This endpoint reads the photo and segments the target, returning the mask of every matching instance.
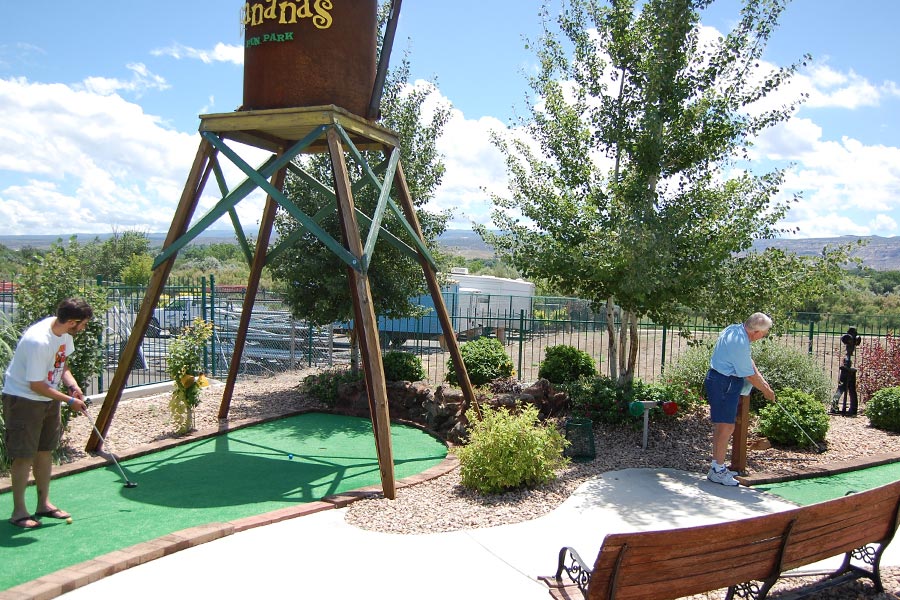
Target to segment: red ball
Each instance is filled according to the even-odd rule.
[[[672,401],[667,401],[662,404],[662,409],[665,414],[670,416],[676,414],[678,409],[677,403]]]

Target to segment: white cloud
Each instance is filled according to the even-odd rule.
[[[886,81],[879,85],[873,83],[864,77],[851,70],[846,73],[836,71],[826,64],[812,66],[806,73],[798,76],[799,83],[809,89],[809,97],[805,105],[810,108],[838,107],[852,110],[864,107],[879,106],[886,97],[898,97],[898,89],[896,83],[892,81]]]
[[[878,214],[869,222],[868,226],[873,235],[890,236],[898,234],[898,225],[896,220],[888,215],[884,214]]]
[[[503,193],[506,189],[506,170],[503,156],[490,142],[490,131],[506,129],[501,121],[492,117],[485,117],[475,120],[467,119],[459,109],[451,109],[450,118],[444,129],[443,135],[437,140],[437,151],[443,155],[446,169],[442,182],[427,208],[434,211],[452,210],[453,214],[450,228],[468,228],[472,222],[489,223],[489,216],[492,205],[489,197],[491,193]],[[423,109],[426,114],[436,105],[450,105],[448,99],[435,90],[429,97]],[[415,86],[428,85],[422,81],[416,81]]]
[[[0,138],[13,142],[0,147],[0,169],[11,172],[17,180],[0,189],[0,233],[106,233],[114,227],[159,231],[168,230],[199,144],[199,137],[194,133],[181,133],[164,127],[160,118],[145,113],[141,107],[113,93],[99,94],[88,89],[57,84],[32,83],[21,79],[0,80],[0,111],[5,117],[0,123]],[[199,217],[218,200],[216,185],[211,183],[195,214]],[[261,214],[261,199],[255,197],[244,202],[255,206],[239,206],[242,217]],[[243,178],[227,160],[221,160],[228,179]],[[257,156],[248,162],[257,164]]]
[[[165,90],[170,87],[164,78],[154,74],[142,63],[133,63],[126,66],[132,73],[131,80],[122,80],[114,78],[98,77],[88,77],[80,85],[76,85],[74,89],[82,89],[91,93],[106,96],[122,91],[132,93],[139,98],[145,90],[154,89],[160,91]]]
[[[225,44],[220,42],[216,44],[212,50],[198,49],[180,44],[174,44],[168,47],[152,50],[151,54],[155,56],[169,56],[179,60],[185,58],[199,60],[204,63],[209,64],[216,62],[228,62],[238,65],[242,65],[244,61],[244,50],[243,46]]]

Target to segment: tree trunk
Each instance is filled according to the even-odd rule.
[[[638,325],[637,317],[633,312],[627,311],[623,311],[619,334],[619,365],[618,378],[616,378],[616,383],[618,387],[625,387],[631,384],[634,378],[637,357],[639,348]]]
[[[612,297],[608,297],[606,305],[606,323],[608,335],[608,353],[609,375],[612,380],[617,380],[618,367],[617,338],[617,330],[615,320],[615,305]]]

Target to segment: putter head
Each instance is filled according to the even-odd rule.
[[[124,485],[125,488],[133,488],[137,487],[137,483],[130,481],[126,481],[126,482]]]

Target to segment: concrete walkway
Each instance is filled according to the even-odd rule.
[[[795,506],[775,497],[746,487],[726,487],[708,482],[698,474],[666,469],[628,469],[606,473],[585,483],[559,507],[543,517],[522,523],[475,530],[419,535],[386,534],[361,530],[344,522],[346,508],[325,511],[244,531],[131,568],[63,595],[67,600],[189,598],[358,598],[373,594],[398,599],[514,598],[547,600],[549,592],[535,577],[554,573],[559,548],[572,545],[587,561],[593,561],[606,533],[683,527],[737,519],[789,509]],[[900,566],[900,544],[894,544],[884,554],[882,566]],[[809,568],[836,567],[840,561],[835,559]]]

